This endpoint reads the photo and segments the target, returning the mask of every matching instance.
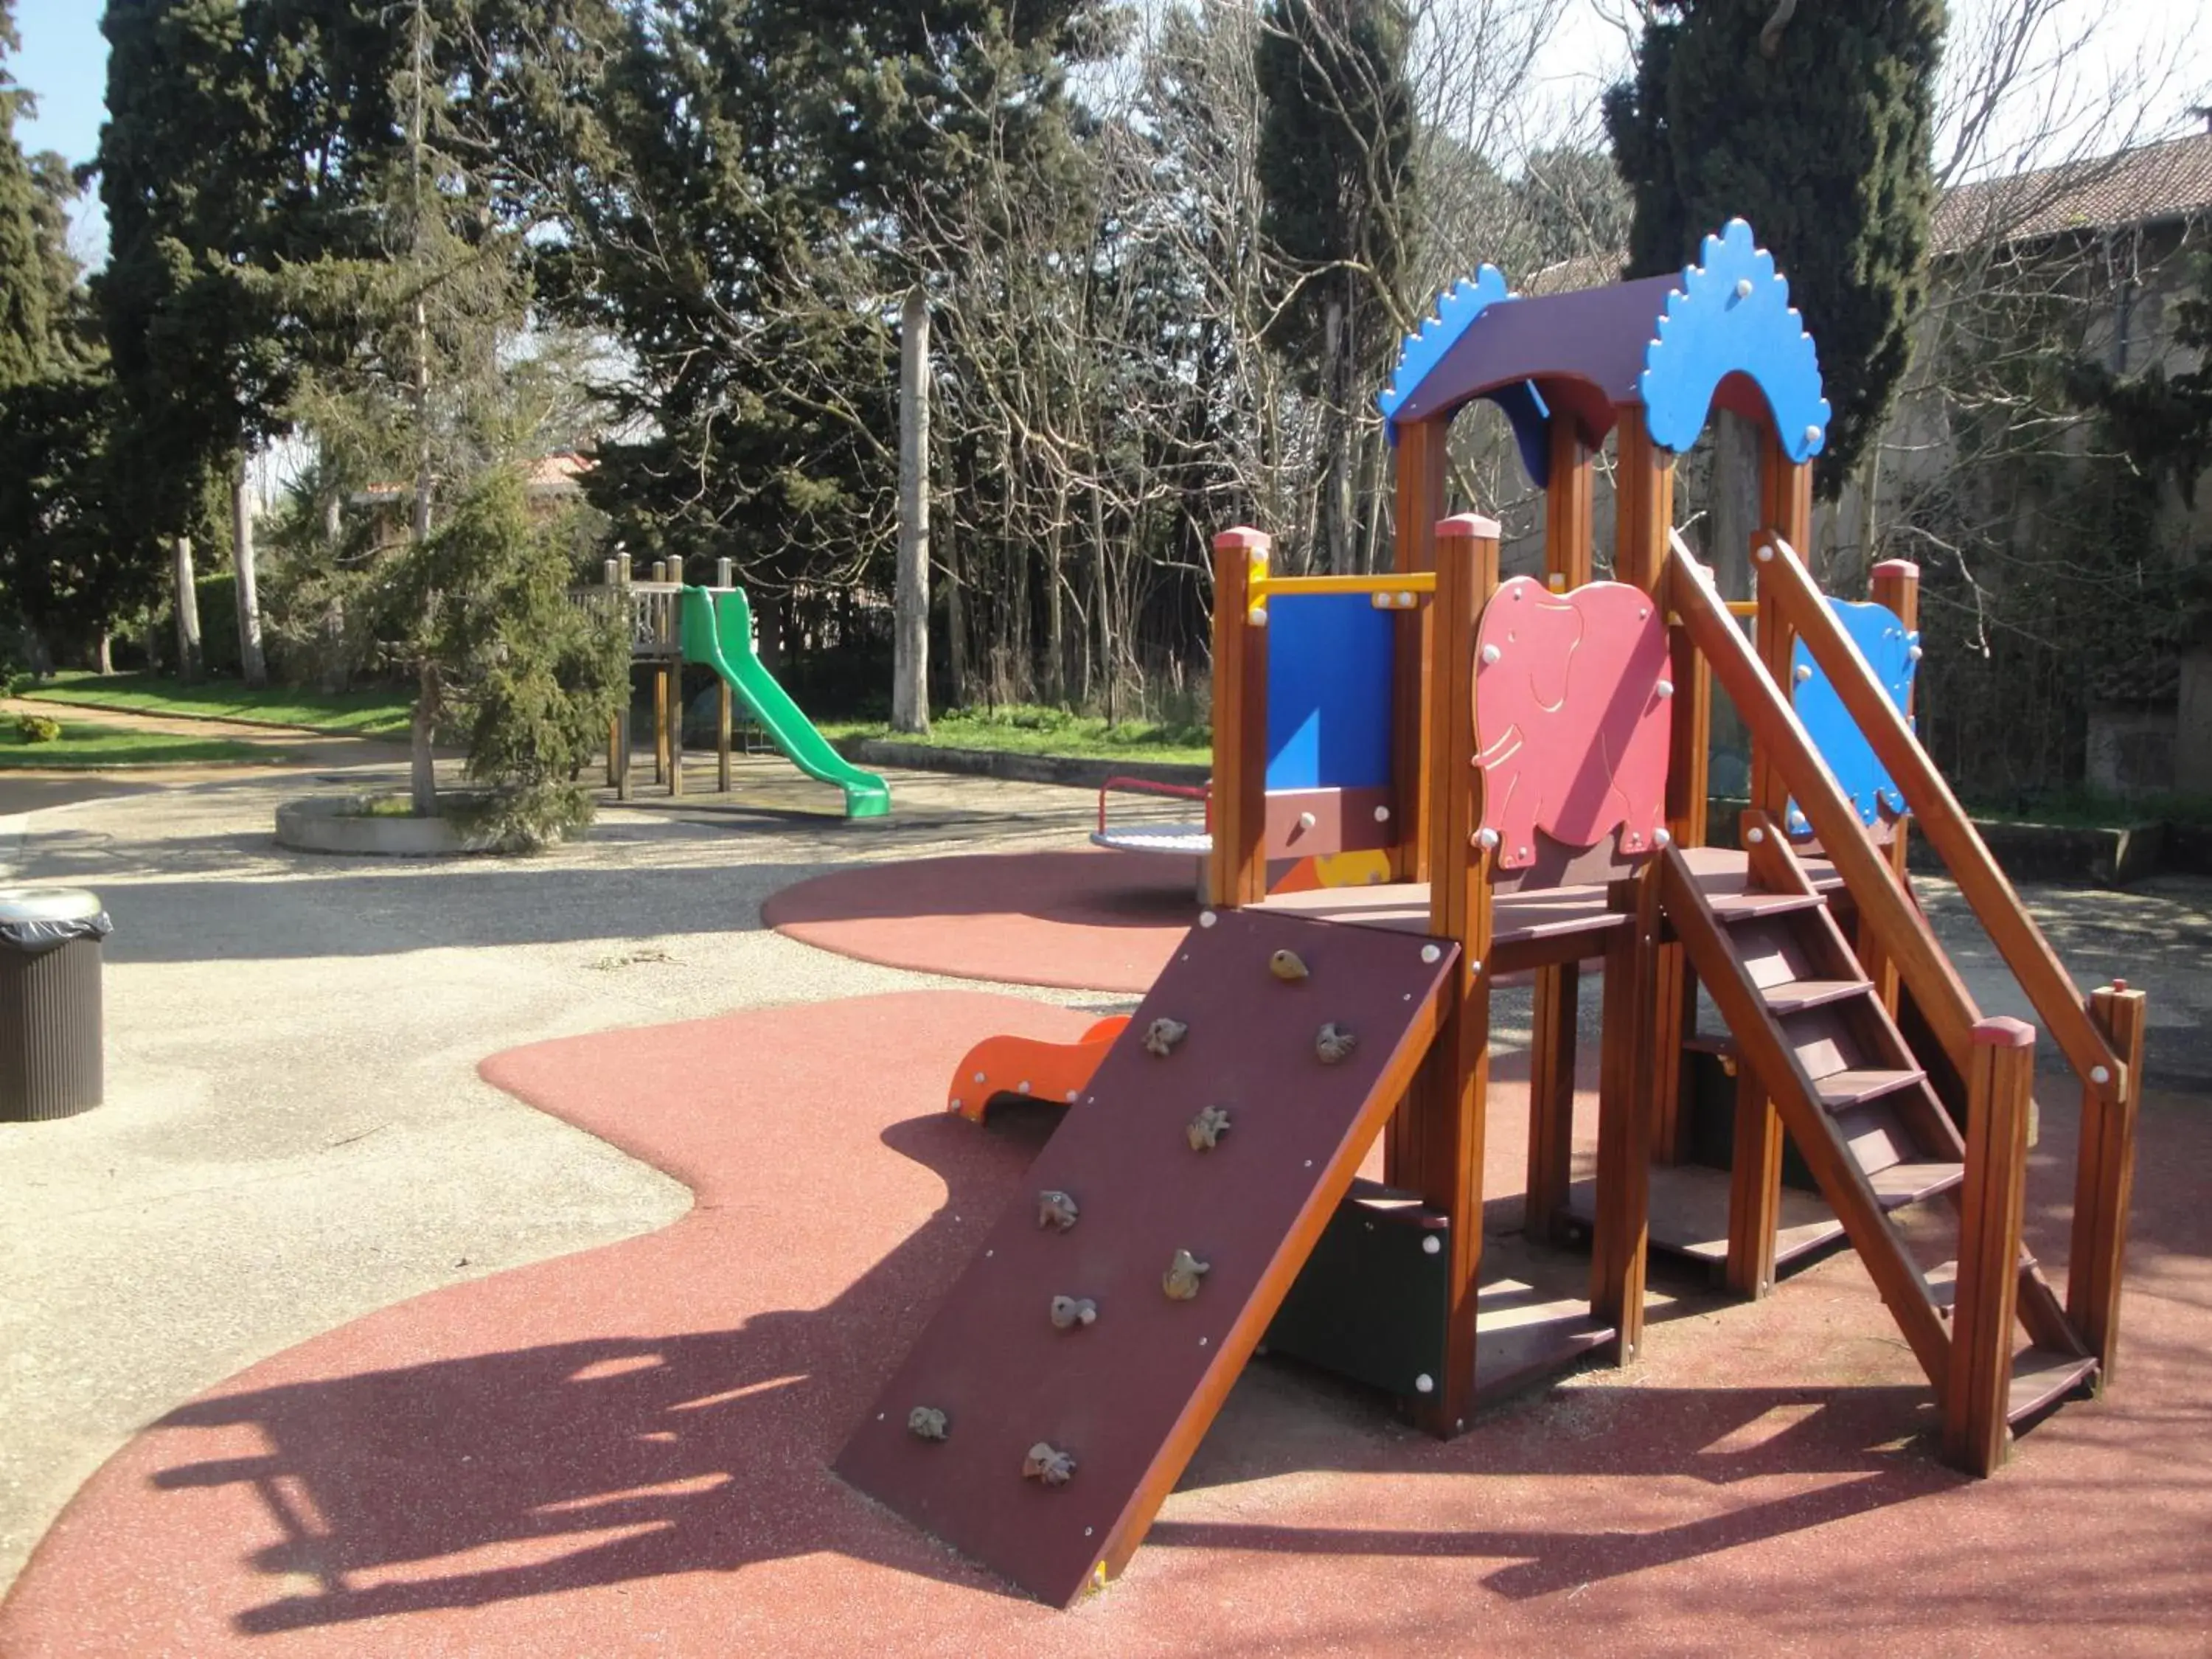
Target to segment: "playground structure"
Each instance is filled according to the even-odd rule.
[[[2145,998],[2121,982],[2081,997],[1911,732],[1917,571],[1883,565],[1869,605],[1832,605],[1806,573],[1811,470],[1828,421],[1814,351],[1771,259],[1735,222],[1679,276],[1522,300],[1491,269],[1443,296],[1381,400],[1396,444],[1396,568],[1382,576],[1277,577],[1264,533],[1239,528],[1217,538],[1209,908],[1119,1037],[1073,1050],[1054,1079],[1081,1096],[1033,1169],[1036,1197],[1001,1218],[838,1459],[846,1479],[1044,1600],[1063,1604],[1126,1565],[1249,1357],[1262,1340],[1389,1390],[1431,1433],[1459,1433],[1480,1396],[1595,1352],[1626,1364],[1642,1348],[1650,1249],[1712,1263],[1740,1297],[1765,1297],[1785,1261],[1841,1241],[1856,1249],[1935,1393],[1945,1458],[1977,1475],[2000,1465],[2015,1426],[2114,1376]],[[1912,899],[1903,854],[1917,823],[2082,1084],[2068,1278],[2063,1296],[2021,1245],[2035,1028],[1982,1017]],[[1717,405],[1754,420],[1763,434],[1756,602],[1731,608],[1671,527],[1673,466]],[[1454,415],[1479,398],[1504,410],[1527,470],[1547,490],[1546,580],[1499,580],[1497,525],[1445,512],[1445,442]],[[1484,1169],[1492,984],[1522,969],[1535,973],[1528,1188],[1522,1237],[1486,1239]],[[1706,729],[1717,678],[1752,735],[1752,801],[1733,850],[1707,835]],[[1592,1176],[1571,1181],[1577,975],[1603,963],[1602,1061]],[[1267,866],[1283,857],[1387,856],[1389,883],[1271,892]],[[1593,580],[1593,463],[1612,435],[1618,511],[1612,580]],[[1733,1076],[1718,1118],[1686,1080],[1700,1054]],[[1384,1186],[1354,1180],[1380,1137]],[[1698,1030],[1701,983],[1726,1030]],[[1784,1188],[1785,1145],[1813,1190]]]
[[[714,668],[718,679],[717,793],[732,792],[738,704],[781,752],[809,777],[842,789],[849,818],[879,817],[890,811],[890,793],[882,777],[848,763],[825,739],[763,664],[754,647],[749,599],[732,582],[732,561],[720,560],[713,588],[682,583],[680,564],[654,563],[651,581],[635,581],[627,556],[604,562],[602,585],[574,591],[572,599],[588,607],[617,606],[626,628],[632,664],[647,665],[653,684],[653,780],[676,799],[684,795],[683,667],[695,664]],[[632,800],[630,714],[627,706],[611,723],[606,775],[619,800]]]

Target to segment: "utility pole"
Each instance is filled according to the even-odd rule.
[[[891,726],[899,732],[926,736],[929,730],[927,678],[929,605],[929,319],[926,294],[919,282],[907,295],[902,314],[902,367],[900,406],[900,520],[894,614],[894,674]]]

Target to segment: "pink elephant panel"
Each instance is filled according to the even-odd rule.
[[[1498,866],[1512,871],[1534,863],[1538,829],[1570,848],[1589,848],[1618,828],[1620,853],[1637,856],[1662,844],[1670,730],[1668,637],[1652,597],[1637,586],[1601,581],[1560,596],[1522,576],[1502,583],[1480,620],[1475,687],[1476,763],[1486,775],[1482,828],[1496,833]]]

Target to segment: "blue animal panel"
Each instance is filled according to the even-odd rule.
[[[1905,800],[1859,726],[1843,703],[1832,683],[1801,639],[1793,653],[1794,708],[1818,750],[1864,823],[1872,826],[1885,811],[1893,817],[1904,814]],[[1921,653],[1918,631],[1907,629],[1897,613],[1878,604],[1829,599],[1830,607],[1846,635],[1854,641],[1899,712],[1908,714],[1912,685]],[[1786,828],[1794,837],[1810,835],[1811,824],[1793,799],[1788,806]]]
[[[1268,598],[1267,763],[1265,786],[1270,790],[1382,787],[1392,783],[1392,724],[1395,615],[1375,608],[1364,594],[1278,595]]]

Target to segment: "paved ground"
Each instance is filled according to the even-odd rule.
[[[1074,791],[928,777],[897,778],[900,817],[880,825],[733,815],[711,805],[607,811],[593,840],[527,862],[401,862],[289,854],[270,837],[276,802],[316,787],[313,773],[136,775],[110,796],[52,807],[24,779],[0,778],[0,862],[10,817],[37,806],[17,866],[21,879],[89,885],[104,896],[118,924],[108,953],[109,1096],[106,1107],[66,1122],[0,1128],[0,1583],[4,1583],[74,1488],[137,1427],[243,1365],[356,1316],[438,1285],[660,1227],[690,1204],[679,1184],[498,1093],[475,1075],[484,1055],[535,1038],[931,982],[816,951],[760,929],[757,906],[769,891],[834,865],[1071,836],[1090,805]],[[349,787],[402,781],[396,750],[356,744],[343,757],[371,763],[325,775]]]
[[[1247,1371],[1123,1579],[1065,1614],[1026,1601],[831,1476],[828,1464],[950,1283],[1030,1177],[1040,1118],[980,1130],[944,1112],[936,1085],[968,1041],[1006,1030],[1064,1038],[1082,1024],[1067,1012],[969,992],[909,994],[565,1039],[495,1056],[488,1077],[684,1178],[700,1202],[663,1231],[416,1298],[291,1348],[167,1415],[107,1464],[61,1519],[0,1615],[0,1649],[17,1659],[140,1654],[592,1659],[613,1654],[1072,1656],[1551,1653],[2203,1654],[2212,1638],[2212,1411],[2197,1381],[2212,1330],[2212,1222],[2197,1197],[2212,1168],[2212,1117],[2156,1098],[2146,1111],[2129,1332],[2119,1387],[2038,1427],[1997,1480],[1972,1482],[1935,1461],[1928,1388],[1855,1256],[1833,1255],[1753,1307],[1671,1282],[1632,1370],[1595,1370],[1485,1412],[1449,1446],[1398,1425],[1369,1398],[1273,1358]],[[1518,1184],[1526,1119],[1510,1061],[1495,1095],[1488,1176],[1500,1193]],[[2031,1176],[2031,1243],[2055,1267],[2065,1228],[2045,1198],[2065,1182],[2047,1151]],[[1052,1504],[1007,1465],[1010,1502]]]
[[[609,812],[593,841],[526,863],[395,863],[290,855],[268,836],[277,800],[315,787],[314,770],[147,774],[106,784],[0,775],[0,865],[10,859],[10,830],[28,831],[15,860],[22,878],[96,887],[118,922],[109,959],[110,1103],[69,1124],[0,1127],[0,1583],[7,1581],[68,1494],[137,1428],[247,1365],[345,1321],[435,1286],[653,1231],[683,1213],[691,1200],[677,1182],[491,1090],[474,1070],[488,1054],[544,1038],[933,982],[816,951],[760,928],[759,902],[781,886],[845,864],[1079,842],[1094,809],[1085,792],[914,775],[897,778],[898,817],[866,825],[659,799]],[[2046,889],[2031,895],[2086,983],[2117,969],[2154,990],[2153,1064],[2211,1079],[2210,884],[2177,882],[2119,896]],[[404,769],[392,749],[344,744],[311,757],[332,786],[398,785]],[[767,763],[750,799],[781,809],[799,793]],[[1114,1000],[1063,992],[1051,999],[1105,1012]],[[1933,901],[1947,937],[1959,933],[1940,891]]]

